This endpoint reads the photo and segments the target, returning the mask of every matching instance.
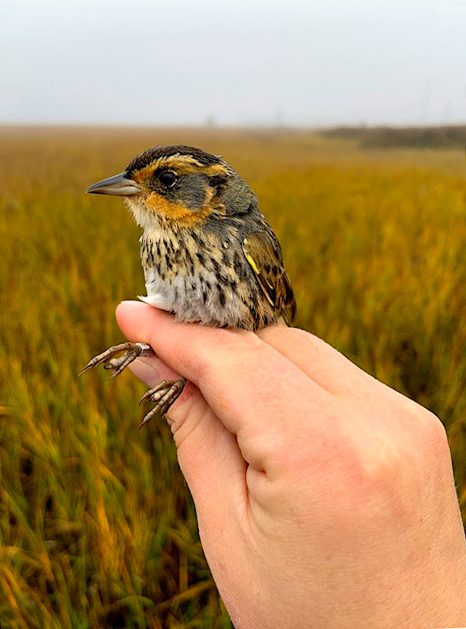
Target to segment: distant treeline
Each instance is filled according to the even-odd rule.
[[[403,127],[369,127],[361,126],[357,127],[343,126],[324,130],[319,133],[327,137],[358,140],[361,147],[366,148],[408,147],[417,148],[449,148],[464,147],[466,143],[466,125],[456,125],[454,126]]]

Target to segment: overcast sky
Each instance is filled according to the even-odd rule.
[[[413,124],[466,122],[466,0],[264,0],[213,1],[209,0],[132,0],[0,0],[0,122],[56,123],[203,124],[211,118],[219,124],[312,125],[375,123]]]

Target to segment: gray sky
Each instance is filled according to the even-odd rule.
[[[404,123],[417,124],[464,122],[466,118],[466,0],[283,0],[189,1],[127,0],[0,0],[0,122],[180,124],[202,124],[211,116],[219,124],[257,124],[324,125],[340,123]]]

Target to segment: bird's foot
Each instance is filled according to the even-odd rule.
[[[140,404],[144,401],[148,401],[156,403],[156,406],[145,415],[139,427],[140,428],[150,421],[154,415],[159,414],[164,415],[178,398],[182,392],[186,384],[186,380],[183,378],[172,381],[163,380],[155,387],[147,391],[140,400]]]
[[[137,358],[141,356],[150,356],[154,354],[152,349],[147,343],[134,343],[126,342],[111,347],[91,359],[79,373],[79,375],[90,369],[99,365],[103,364],[105,369],[113,371],[112,377],[119,375],[127,366]],[[120,352],[124,352],[122,356],[116,357]]]

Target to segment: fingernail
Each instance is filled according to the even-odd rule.
[[[141,380],[150,387],[156,386],[162,379],[160,374],[157,369],[154,368],[153,363],[153,359],[137,358],[134,362],[129,365],[129,368],[133,374]]]
[[[141,304],[141,302],[134,300],[123,300],[119,303],[121,304],[128,305],[137,305],[137,306]]]

